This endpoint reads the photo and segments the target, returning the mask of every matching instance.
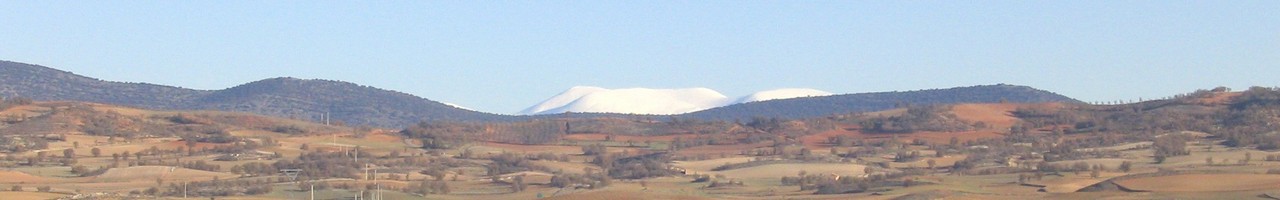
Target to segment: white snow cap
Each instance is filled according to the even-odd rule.
[[[814,89],[804,88],[785,88],[783,89],[779,89],[757,92],[739,99],[737,103],[744,103],[762,101],[803,97],[807,97],[828,96],[833,94],[829,92]]]
[[[447,102],[438,102],[455,108],[466,110],[475,111],[477,111],[476,110],[456,104]]]
[[[723,106],[751,102],[802,97],[823,96],[831,95],[831,93],[813,89],[797,88],[780,89],[757,92],[750,95],[732,99],[714,90],[706,88],[660,89],[641,88],[611,89],[586,86],[577,86],[517,113],[525,115],[552,114],[569,112],[672,115],[693,112]]]

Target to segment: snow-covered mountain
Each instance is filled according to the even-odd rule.
[[[688,113],[717,107],[750,102],[813,96],[827,96],[833,93],[813,89],[799,88],[778,89],[758,92],[737,98],[730,98],[714,90],[706,88],[661,89],[639,88],[613,89],[585,86],[577,86],[517,113],[525,115],[552,114],[569,112],[598,113],[645,114],[668,115]]]

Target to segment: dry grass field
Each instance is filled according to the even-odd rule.
[[[37,192],[24,192],[4,191],[0,191],[0,197],[6,200],[45,200],[61,198],[67,196],[64,194],[55,193]]]
[[[950,155],[939,158],[930,156],[926,156],[917,160],[909,162],[891,162],[887,163],[890,168],[927,168],[929,160],[933,160],[936,168],[948,168],[954,165],[958,161],[964,160],[968,156],[964,155]],[[922,152],[921,155],[932,155],[931,152]]]
[[[563,171],[568,173],[572,173],[585,174],[586,169],[591,169],[595,171],[599,171],[600,167],[589,163],[573,162],[561,162],[551,161],[540,160],[536,161],[531,161],[534,165],[546,167],[554,171]]]
[[[1073,193],[1085,188],[1108,180],[1111,176],[1101,176],[1098,178],[1093,178],[1088,176],[1070,175],[1066,175],[1066,176],[1050,180],[1040,181],[1032,181],[1029,183],[1040,185],[1044,185],[1044,191],[1050,193]]]
[[[533,154],[547,152],[561,154],[559,153],[574,154],[581,154],[583,148],[576,146],[542,145],[523,145],[499,143],[488,142],[486,143],[482,143],[467,147],[471,149],[473,152],[481,154],[498,154],[504,152],[524,153]]]
[[[767,147],[767,144],[737,144],[735,145],[716,145],[700,146],[683,149],[677,152],[676,155],[685,156],[693,156],[702,155],[717,156],[722,154],[733,155],[739,154],[745,150],[750,150],[758,148],[763,148]]]
[[[1077,163],[1085,163],[1091,166],[1100,165],[1108,169],[1115,169],[1119,167],[1123,162],[1132,160],[1113,158],[1105,158],[1103,159],[1090,159],[1076,160],[1064,161],[1050,162],[1051,166],[1052,165],[1068,166]]]
[[[714,172],[712,174],[722,174],[732,178],[755,179],[779,179],[784,176],[795,176],[803,171],[809,174],[832,174],[844,176],[857,176],[865,173],[864,169],[866,166],[854,164],[839,164],[817,163],[807,163],[789,164],[772,164]]]
[[[57,178],[41,177],[18,171],[6,170],[0,172],[0,183],[8,184],[21,183],[43,184],[46,183],[56,183],[66,181],[64,180],[60,180]]]
[[[1030,105],[1006,103],[1004,104],[961,104],[953,105],[951,110],[955,115],[961,119],[969,121],[986,123],[996,129],[1006,129],[1022,121],[1011,114],[1017,108]]]
[[[90,181],[95,182],[119,182],[142,181],[150,181],[154,182],[157,178],[168,181],[194,181],[220,179],[225,179],[237,177],[237,175],[227,173],[196,170],[177,167],[157,166],[139,166],[135,167],[117,168],[111,169],[100,175],[91,177]]]
[[[425,138],[408,138],[397,130],[329,126],[304,121],[247,115],[239,113],[198,111],[153,111],[89,103],[95,111],[117,113],[116,120],[135,130],[148,123],[175,131],[197,130],[197,134],[221,133],[245,139],[230,142],[187,142],[180,136],[164,135],[128,138],[98,135],[76,128],[57,129],[52,135],[66,136],[49,140],[46,148],[9,153],[12,159],[1,160],[7,170],[0,170],[0,190],[16,185],[24,188],[22,192],[0,191],[0,199],[54,199],[76,193],[114,193],[124,196],[154,187],[164,192],[169,183],[223,181],[261,181],[274,190],[260,194],[237,194],[216,199],[293,199],[309,194],[297,183],[285,182],[274,167],[264,174],[233,173],[232,168],[253,164],[269,165],[302,160],[303,155],[314,156],[302,162],[316,162],[324,152],[332,156],[325,166],[307,166],[309,170],[348,170],[349,174],[321,177],[314,182],[327,184],[317,199],[342,199],[371,190],[375,181],[359,178],[363,172],[355,167],[340,168],[335,166],[363,164],[381,170],[373,175],[389,199],[679,199],[1180,199],[1248,199],[1280,189],[1280,175],[1265,173],[1280,166],[1280,162],[1263,160],[1266,156],[1280,153],[1224,145],[1225,141],[1209,132],[1170,131],[1160,135],[1190,138],[1185,144],[1190,155],[1178,155],[1156,163],[1150,139],[1115,142],[1081,148],[1045,150],[1045,146],[1095,142],[1098,134],[1085,132],[1054,136],[1042,130],[1076,125],[1071,124],[1040,127],[1015,141],[1007,128],[1028,122],[1010,113],[1023,107],[1055,111],[1066,108],[1061,104],[986,104],[954,104],[948,112],[967,122],[983,122],[991,127],[961,132],[919,132],[895,134],[865,134],[858,123],[837,123],[820,131],[800,133],[763,131],[740,124],[733,134],[715,135],[718,143],[705,142],[667,151],[677,136],[686,142],[708,135],[668,134],[657,136],[615,135],[607,141],[608,134],[568,134],[558,140],[532,145],[468,140],[448,149],[424,149]],[[835,175],[866,183],[860,191],[835,194],[817,194],[820,189],[785,183],[782,179],[802,174],[819,176],[804,184],[810,187]],[[600,187],[593,177],[562,187],[552,187],[553,177],[581,177],[625,171],[669,171],[683,168],[688,174],[671,173],[640,179],[610,178],[611,184]],[[1078,163],[1102,166],[1096,179],[1087,171],[1048,171],[1033,168],[1048,159],[1048,165],[1069,166]],[[0,110],[0,116],[50,113],[49,107],[33,105]],[[583,145],[602,145],[615,163],[594,162],[596,155],[584,155]],[[418,194],[422,183],[445,183],[452,192],[448,194]],[[861,146],[832,146],[827,139],[842,136],[867,142]],[[623,159],[641,159],[642,155],[671,156],[660,163],[638,162],[624,165]],[[1133,192],[1110,189],[1088,192],[1077,192],[1110,181]],[[83,175],[70,172],[74,165],[86,169],[111,168],[98,175]],[[200,123],[182,124],[169,119],[176,115],[194,116]],[[1051,159],[1046,153],[1085,152],[1082,156]],[[723,165],[747,163],[758,160],[771,160],[721,171],[712,170]],[[864,115],[901,116],[906,109],[893,109]],[[161,197],[138,194],[123,199],[179,199],[172,195]],[[179,160],[185,164],[200,162],[217,168],[174,167]],[[526,188],[515,192],[512,177],[521,175]],[[226,149],[264,141],[277,143],[245,149]],[[71,127],[94,123],[87,117],[68,121]],[[511,152],[519,162],[505,163],[496,157]],[[1200,103],[1221,105],[1227,97],[1215,96]],[[65,149],[74,150],[74,162],[62,163]],[[191,147],[198,149],[224,149],[207,152],[176,152]],[[919,158],[899,159],[895,156],[918,151]],[[1117,169],[1124,161],[1134,165],[1128,173]],[[358,162],[351,156],[358,145],[363,153]],[[132,153],[128,159],[115,159],[110,154]],[[51,187],[52,193],[35,192],[37,187]],[[1142,176],[1171,171],[1177,175]],[[27,161],[43,152],[43,161]],[[439,182],[428,173],[444,173]],[[739,142],[754,133],[753,143]],[[536,157],[540,154],[557,156],[554,160]],[[104,155],[95,157],[89,152],[96,148]],[[931,159],[935,164],[934,169],[923,169]],[[700,175],[710,175],[709,180],[695,181]],[[1249,163],[1237,163],[1249,153]],[[712,183],[742,183],[712,187]],[[798,152],[806,147],[811,151],[807,156]],[[1018,180],[1035,174],[1042,178]],[[969,167],[970,171],[957,171],[952,168]],[[1021,161],[1031,166],[1010,166]],[[954,145],[948,144],[953,137],[960,141]],[[472,157],[460,156],[470,150]]]
[[[1114,182],[1120,185],[1133,190],[1161,192],[1207,192],[1240,191],[1280,189],[1280,175],[1256,174],[1183,174],[1177,175],[1140,178],[1119,180]]]

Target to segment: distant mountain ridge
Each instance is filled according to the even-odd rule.
[[[327,80],[308,80],[287,77],[261,80],[213,92],[196,99],[196,108],[203,109],[245,111],[283,116],[296,116],[307,117],[324,113],[351,124],[374,125],[388,127],[403,126],[426,120],[481,121],[510,120],[511,116],[491,114],[464,109],[409,94],[346,82]]]
[[[179,110],[214,110],[247,112],[280,117],[319,121],[326,113],[335,121],[343,121],[348,124],[400,128],[422,121],[438,120],[479,122],[498,121],[513,121],[548,118],[571,117],[615,117],[634,118],[660,116],[705,119],[744,119],[756,116],[786,118],[818,117],[841,113],[875,111],[891,108],[897,103],[932,104],[997,102],[1002,98],[1014,103],[1030,102],[1080,102],[1071,98],[1025,86],[1005,85],[977,86],[903,92],[882,92],[771,100],[731,105],[678,115],[639,115],[596,113],[578,113],[561,115],[512,116],[468,110],[409,94],[341,81],[288,78],[274,78],[257,81],[221,90],[199,90],[162,85],[105,81],[43,66],[0,60],[0,97],[20,96],[44,101],[84,101],[119,105],[150,109]]]
[[[609,113],[663,115],[678,115],[718,107],[749,102],[764,101],[768,100],[833,95],[831,93],[814,89],[802,88],[788,88],[763,91],[740,97],[731,98],[709,88],[690,88],[668,89],[636,88],[613,89],[585,86],[577,86],[517,113],[524,115],[537,115],[556,114],[568,112]]]
[[[935,89],[900,92],[882,92],[849,94],[815,97],[808,97],[746,103],[721,107],[690,113],[683,115],[687,117],[705,119],[743,119],[754,116],[789,118],[805,118],[818,117],[855,112],[866,112],[890,109],[900,104],[946,104],[969,103],[996,103],[1002,101],[1017,103],[1034,103],[1051,102],[1084,103],[1078,100],[1054,93],[1025,86],[1002,84],[950,88],[946,89]]]
[[[211,110],[240,111],[275,116],[318,121],[326,112],[333,121],[343,121],[350,124],[386,127],[401,127],[425,120],[482,121],[514,120],[512,116],[499,115],[461,109],[438,102],[404,93],[339,81],[323,80],[307,80],[292,78],[274,78],[257,81],[222,90],[201,90],[142,83],[131,83],[104,81],[42,66],[8,61],[0,61],[0,96],[18,96],[41,100],[63,100],[97,102],[151,109],[186,110]]]
[[[137,106],[147,108],[157,108],[170,109],[177,108],[187,100],[196,96],[202,95],[209,92],[184,88],[142,83],[130,83],[105,81],[47,67],[7,61],[0,61],[0,86],[0,95],[7,96],[21,96],[41,100],[74,100],[120,104]]]

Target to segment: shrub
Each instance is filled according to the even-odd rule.
[[[716,181],[711,181],[711,183],[707,186],[705,187],[710,188],[730,187],[737,186],[744,186],[744,183],[741,181],[728,181],[724,182]]]
[[[711,180],[711,176],[707,175],[698,175],[692,182],[694,183],[707,182]]]

